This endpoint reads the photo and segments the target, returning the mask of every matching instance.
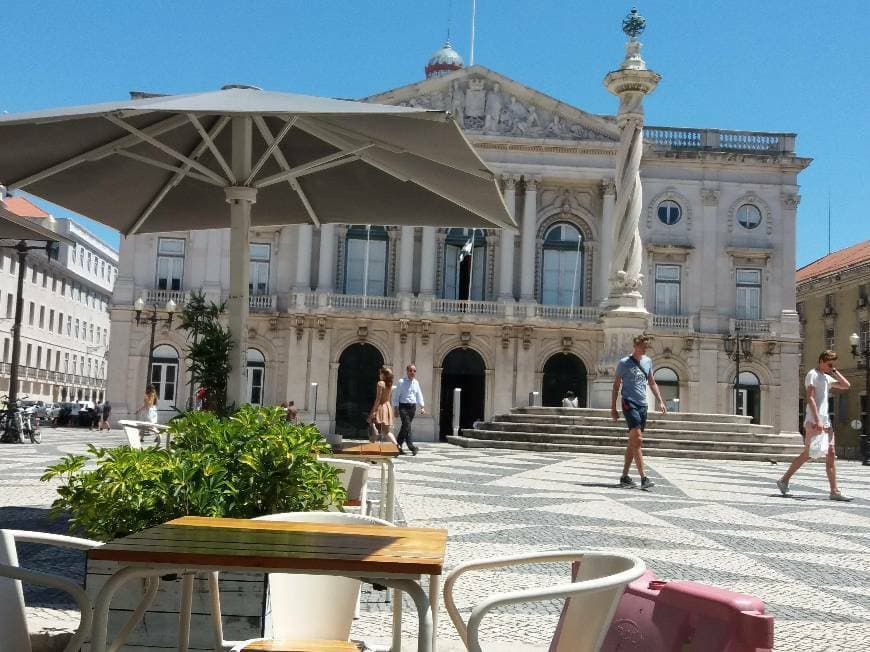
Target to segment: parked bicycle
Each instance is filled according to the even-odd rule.
[[[22,407],[21,402],[26,396],[10,404],[7,396],[2,396],[2,401],[6,408],[0,415],[0,443],[26,443],[26,439],[35,444],[41,443],[42,438],[39,417],[35,415],[33,407],[27,408]]]

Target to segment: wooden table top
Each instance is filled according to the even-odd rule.
[[[398,457],[399,453],[398,447],[394,444],[390,442],[377,442],[373,443],[365,442],[347,442],[337,446],[332,446],[334,454],[351,457]]]
[[[275,571],[294,570],[343,571],[368,574],[374,577],[392,574],[415,575],[441,575],[446,549],[447,531],[443,529],[390,527],[360,524],[338,524],[218,518],[187,516],[113,541],[88,551],[89,559],[125,562],[140,565],[154,564],[199,567],[219,567],[225,570],[259,568]]]

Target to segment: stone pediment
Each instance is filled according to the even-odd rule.
[[[545,138],[605,142],[616,142],[620,138],[616,124],[604,118],[583,111],[527,87],[482,66],[476,65],[449,74],[368,97],[364,101],[450,111],[469,135],[495,136],[540,139]]]

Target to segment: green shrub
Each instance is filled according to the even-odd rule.
[[[315,511],[343,505],[346,495],[335,468],[317,460],[316,455],[329,454],[329,447],[315,426],[287,423],[282,409],[245,406],[229,418],[221,418],[210,412],[192,412],[168,424],[173,446],[169,449],[120,447],[108,449],[89,446],[89,455],[68,455],[46,470],[42,481],[60,478],[62,483],[52,507],[54,513],[69,512],[71,530],[102,541],[124,536],[184,515],[247,518],[273,513],[296,511]]]

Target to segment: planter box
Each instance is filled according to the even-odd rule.
[[[265,574],[235,573],[222,573],[220,582],[222,619],[225,640],[244,640],[261,636],[264,610]],[[122,649],[126,652],[163,652],[177,649],[181,578],[171,581],[161,580],[157,594],[139,626],[133,631]],[[193,595],[190,640],[189,650],[215,650],[211,617],[211,605],[207,579],[204,575],[196,577]],[[109,641],[113,640],[130,617],[144,594],[144,579],[133,579],[117,591],[112,602],[109,620]],[[86,581],[86,592],[92,601],[95,597],[117,567],[115,562],[88,561]],[[91,646],[85,645],[82,651],[89,652]]]

